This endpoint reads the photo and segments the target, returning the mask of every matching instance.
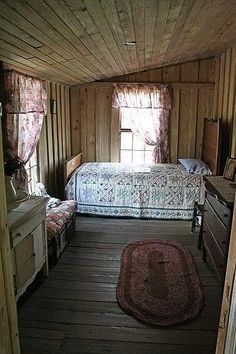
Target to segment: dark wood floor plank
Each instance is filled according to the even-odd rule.
[[[130,328],[111,326],[113,327],[104,326],[82,325],[71,325],[69,330],[65,334],[65,339],[68,338],[94,339],[106,341],[107,340],[117,340],[119,337],[119,341],[143,343],[154,343],[159,344],[169,343],[177,345],[199,345],[199,346],[208,344],[209,345],[214,345],[216,338],[216,334],[212,331],[199,330],[193,331],[186,330],[181,331],[170,329],[166,330],[155,328],[146,328],[146,332],[142,329],[136,328]]]
[[[140,343],[136,343],[113,341],[104,341],[73,339],[69,339],[64,341],[59,354],[73,354],[77,353],[78,347],[80,348],[80,353],[103,354],[111,353],[112,354],[144,354],[148,353],[157,354],[199,354],[199,346],[191,346],[191,353],[189,350],[189,346],[164,345],[160,344],[156,345],[156,344],[145,343],[145,344]],[[212,354],[215,352],[213,347],[201,347],[201,353],[205,353]]]
[[[202,261],[202,252],[196,248],[197,241],[190,232],[191,223],[186,221],[168,221],[83,217],[79,216],[76,221],[77,232],[55,267],[51,269],[48,279],[37,288],[19,305],[18,312],[22,354],[64,354],[85,353],[138,354],[213,354],[216,340],[222,290],[211,268]],[[205,305],[198,318],[185,324],[181,324],[172,328],[161,328],[147,325],[124,313],[119,307],[116,300],[116,286],[119,274],[121,252],[127,243],[143,239],[163,239],[180,243],[192,253],[203,284],[205,296]]]
[[[21,353],[24,354],[55,354],[59,353],[59,350],[62,344],[62,340],[56,340],[40,338],[28,337],[25,338],[26,337],[20,337]]]

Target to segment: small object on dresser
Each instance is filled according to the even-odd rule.
[[[235,176],[236,168],[236,158],[228,157],[226,162],[224,171],[223,178],[227,179],[231,181],[233,181]]]

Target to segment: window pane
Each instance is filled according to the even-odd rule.
[[[144,151],[133,151],[133,162],[136,163],[144,163]]]
[[[132,161],[132,152],[130,151],[125,150],[121,150],[121,154],[120,152],[121,156],[120,159],[121,163],[131,163]]]
[[[130,132],[121,132],[121,149],[125,149],[130,150],[132,149],[132,133]]]
[[[122,110],[121,108],[121,129],[130,129],[130,126],[128,116],[129,115],[125,114],[125,110]]]
[[[36,148],[32,156],[28,162],[25,166],[27,172],[28,178],[28,184],[29,192],[32,193],[34,192],[36,184],[38,181],[38,176],[37,155],[37,150]]]
[[[147,151],[151,151],[152,152],[154,148],[154,146],[146,144],[145,145],[145,150]]]
[[[153,162],[152,151],[147,151],[146,149],[145,154],[145,163],[152,163]]]
[[[133,135],[133,149],[136,150],[144,150],[144,144],[141,139],[142,138],[137,137],[139,136]]]

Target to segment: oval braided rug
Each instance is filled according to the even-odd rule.
[[[164,326],[171,325],[187,321],[197,316],[203,305],[203,300],[204,296],[200,280],[198,276],[192,255],[188,250],[177,243],[158,240],[148,240],[135,242],[128,245],[124,248],[121,258],[121,263],[120,274],[116,291],[117,299],[118,303],[122,309],[141,321],[156,325]]]

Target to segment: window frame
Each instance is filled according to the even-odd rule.
[[[121,123],[122,125],[122,111],[123,110],[119,109],[119,162],[121,162],[121,152],[124,151],[131,151],[131,162],[128,163],[153,163],[151,162],[153,161],[148,161],[146,162],[146,154],[144,154],[148,151],[152,151],[154,148],[153,146],[152,149],[148,149],[145,147],[149,145],[144,143],[143,144],[144,149],[134,149],[134,137],[135,135],[130,128],[122,128]],[[125,132],[131,133],[132,136],[131,149],[122,149],[121,146],[121,139],[122,133],[126,133]],[[143,152],[143,161],[141,162],[134,162],[134,153],[135,151],[139,152]]]
[[[27,174],[27,183],[29,190],[30,194],[33,194],[34,192],[34,188],[36,183],[39,182],[40,171],[40,167],[39,162],[40,162],[39,155],[39,145],[38,143],[31,157],[25,166],[25,169]],[[36,155],[36,164],[35,164],[31,166],[31,160],[34,156],[35,153]],[[35,173],[36,178],[32,177],[32,173],[31,172],[34,168],[36,172]],[[27,168],[26,166],[27,164],[28,166]]]

